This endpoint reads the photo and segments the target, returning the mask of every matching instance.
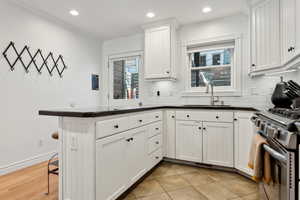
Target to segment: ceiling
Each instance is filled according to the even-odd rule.
[[[14,0],[26,7],[79,29],[82,31],[102,39],[109,39],[132,34],[141,31],[141,25],[154,21],[169,18],[176,18],[181,25],[186,24],[209,20],[242,12],[246,10],[246,0],[46,0]],[[202,13],[202,9],[204,6],[208,6],[212,7],[213,11],[206,14]],[[79,11],[80,15],[75,17],[70,15],[69,12],[71,9],[75,9]],[[150,10],[156,14],[155,18],[150,19],[145,16]]]

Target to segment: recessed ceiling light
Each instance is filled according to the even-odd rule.
[[[145,15],[149,18],[154,18],[155,17],[155,13],[151,12],[149,12]]]
[[[69,13],[73,16],[78,16],[79,14],[80,13],[76,10],[70,10],[70,12]]]
[[[202,11],[204,13],[208,13],[212,11],[212,8],[208,6],[207,6],[203,8]]]

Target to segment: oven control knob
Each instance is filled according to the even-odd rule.
[[[280,131],[279,129],[274,129],[273,136],[274,139],[278,139]]]
[[[297,132],[298,130],[297,125],[296,127],[295,123],[292,123],[288,124],[288,129],[286,129],[290,132]]]

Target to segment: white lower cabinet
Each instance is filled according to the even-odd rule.
[[[130,143],[127,140],[129,135],[126,131],[125,133],[118,134],[110,137],[99,140],[96,143],[96,200],[111,200],[116,198],[125,191],[128,183],[127,167],[127,163],[125,162],[127,155],[127,151],[126,150]]]
[[[122,161],[127,163],[127,170],[122,173],[126,173],[129,178],[129,187],[133,184],[146,173],[147,169],[148,156],[147,145],[147,137],[148,139],[147,128],[142,127],[144,128],[140,128],[129,131],[129,139],[131,140],[128,144],[125,151],[126,151],[127,156],[126,154],[125,160]]]
[[[208,164],[216,165],[220,166],[233,167],[233,147],[233,124],[231,123],[208,122],[203,122],[203,163]]]
[[[141,178],[146,172],[152,168],[162,160],[162,132],[153,127],[160,127],[162,122],[158,122],[130,130],[104,138],[100,139],[96,141],[96,200],[114,200],[117,198],[131,186]],[[149,152],[149,147],[153,149],[153,151]],[[153,137],[149,138],[149,135],[154,135]]]
[[[120,196],[127,189],[146,173],[150,157],[148,156],[147,147],[147,141],[148,135],[147,128],[142,127],[136,129],[130,130],[123,133],[117,134],[110,137],[98,140],[96,144],[96,182],[97,200],[113,200]]]
[[[202,162],[202,132],[201,128],[203,124],[195,121],[177,121],[176,124],[176,159],[189,161],[198,162]]]
[[[235,168],[249,175],[253,175],[253,171],[248,167],[248,160],[251,143],[253,135],[254,126],[250,119],[253,115],[253,113],[251,112],[236,112],[235,115],[234,129],[235,135],[234,143],[235,149]]]
[[[176,157],[175,153],[176,147],[176,126],[175,111],[170,110],[166,110],[168,111],[165,111],[164,120],[164,156],[166,157],[175,159]]]

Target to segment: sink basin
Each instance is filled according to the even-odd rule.
[[[184,107],[232,107],[229,105],[184,105]]]

